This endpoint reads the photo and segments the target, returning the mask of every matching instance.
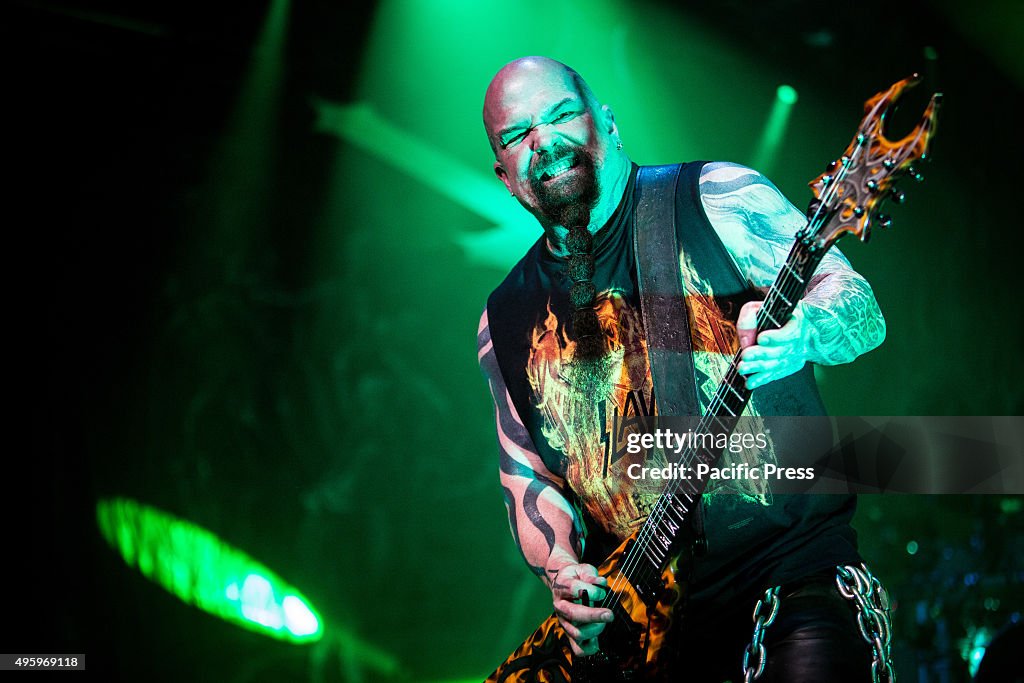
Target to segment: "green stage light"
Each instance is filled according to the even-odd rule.
[[[787,105],[791,105],[796,103],[798,99],[798,92],[791,86],[784,84],[778,87],[777,92],[777,96],[778,100]]]
[[[962,642],[960,655],[968,665],[969,675],[973,678],[977,673],[986,650],[994,635],[992,630],[983,626],[968,625],[968,635]]]
[[[776,89],[776,96],[754,153],[751,166],[766,174],[770,175],[778,156],[778,152],[789,121],[792,109],[798,98],[797,91],[791,86],[783,84]]]
[[[123,558],[128,565],[137,567],[141,573],[184,601],[225,620],[276,638],[297,643],[315,642],[323,637],[322,620],[303,596],[264,566],[203,528],[157,509],[126,498],[100,499],[96,508],[98,526],[104,538]]]

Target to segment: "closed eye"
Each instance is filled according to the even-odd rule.
[[[527,129],[511,135],[505,138],[501,143],[502,149],[506,149],[510,146],[516,144],[524,139],[529,131],[529,129]]]
[[[523,140],[534,127],[532,127],[510,134],[499,142],[502,149],[506,149],[517,144]],[[548,125],[562,123],[571,120],[584,112],[577,110],[567,110],[559,113],[547,122]]]

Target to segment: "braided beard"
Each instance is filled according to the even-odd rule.
[[[597,292],[592,281],[595,269],[593,253],[593,237],[587,228],[589,220],[584,220],[581,225],[570,227],[565,244],[570,253],[567,264],[568,274],[574,283],[569,291],[570,301],[573,306],[571,337],[576,343],[572,359],[568,367],[568,378],[575,388],[586,395],[602,395],[607,391],[614,363],[608,348],[608,338],[602,327],[595,308]],[[580,218],[589,219],[589,210]]]

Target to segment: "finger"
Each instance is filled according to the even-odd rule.
[[[595,654],[599,651],[599,643],[597,638],[593,638],[579,644],[583,656],[591,656]]]
[[[764,384],[764,373],[757,373],[759,374],[748,375],[745,379],[746,388],[750,390],[756,389]]]
[[[783,346],[771,346],[767,347],[758,344],[745,348],[741,354],[742,361],[756,361],[782,358],[787,352],[787,347]]]
[[[580,600],[585,593],[590,602],[595,602],[604,599],[606,592],[604,587],[589,583],[578,579],[575,579],[567,583],[558,583],[554,584],[554,592],[557,597],[568,600]]]
[[[576,579],[590,583],[601,585],[607,585],[607,579],[599,575],[596,568],[592,565],[588,564],[572,564],[564,566],[556,575],[554,583],[568,584],[571,580]]]
[[[570,602],[563,599],[561,600],[556,600],[553,604],[556,614],[561,618],[571,622],[576,625],[581,625],[600,622],[607,623],[612,621],[613,615],[610,609],[602,608],[588,607]]]
[[[588,564],[579,564],[578,578],[581,580],[591,584],[602,585],[607,586],[607,578],[599,574],[595,566]]]
[[[801,335],[800,326],[791,320],[782,327],[774,330],[769,330],[757,335],[757,344],[767,346],[779,345],[790,343],[800,338]]]
[[[758,344],[763,344],[772,345],[778,343],[792,342],[800,339],[805,333],[803,306],[799,303],[794,309],[790,319],[783,325],[777,329],[764,331],[757,338]]]
[[[799,368],[787,363],[779,365],[772,369],[749,376],[746,381],[747,388],[754,389],[792,374]]]
[[[585,641],[596,638],[605,629],[605,624],[601,623],[578,625],[564,619],[559,618],[559,622],[566,633],[570,638],[581,644]]]
[[[748,361],[742,361],[737,366],[737,370],[740,374],[749,376],[754,374],[774,371],[780,367],[783,362],[779,359],[764,359],[766,360]]]
[[[588,600],[591,605],[605,598],[607,592],[603,587],[598,585],[580,582],[575,582],[573,587],[577,589],[575,595],[577,599],[582,599],[585,594]]]
[[[761,306],[761,302],[747,302],[741,307],[737,322],[737,331],[739,339],[740,348],[745,348],[754,344],[756,340],[756,313]]]
[[[599,645],[596,638],[586,641],[581,645],[574,640],[570,638],[570,645],[573,652],[576,657],[583,657],[595,655],[599,650]]]

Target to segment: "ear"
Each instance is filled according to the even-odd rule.
[[[503,183],[509,192],[513,193],[507,172],[499,161],[494,161],[494,171],[496,175]]]
[[[613,135],[617,134],[617,127],[612,109],[607,105],[601,105],[601,111],[602,121],[604,124],[608,133]]]

